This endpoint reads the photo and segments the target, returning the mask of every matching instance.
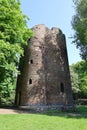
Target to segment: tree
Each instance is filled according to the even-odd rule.
[[[73,0],[74,2],[76,13],[73,17],[72,22],[72,26],[75,32],[74,39],[73,43],[75,43],[77,48],[81,49],[80,50],[80,52],[82,59],[83,59],[87,61],[87,0]]]
[[[74,69],[73,65],[70,66],[70,70],[71,82],[72,88],[74,99],[77,99],[80,91],[79,84],[79,80],[78,75],[74,70]]]
[[[16,78],[19,71],[18,70],[19,61],[21,56],[23,56],[24,48],[24,46],[27,46],[27,42],[30,37],[31,37],[33,33],[32,32],[27,26],[26,20],[28,19],[29,20],[22,12],[20,8],[20,0],[0,0],[0,104],[4,103],[8,103],[11,99],[11,97],[13,98],[12,94],[14,93],[15,89]]]
[[[72,64],[70,68],[73,68],[71,69],[75,72],[74,73],[78,75],[78,78],[76,82],[75,78],[76,79],[74,74],[74,78],[73,79],[75,80],[72,80],[72,87],[73,85],[75,87],[75,91],[78,87],[80,91],[78,91],[78,94],[77,92],[79,98],[87,98],[87,62],[86,61],[82,61],[80,62],[75,63],[77,64]],[[72,76],[72,72],[71,75]],[[72,79],[72,77],[70,78]]]

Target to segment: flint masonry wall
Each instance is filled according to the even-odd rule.
[[[37,25],[31,29],[34,31],[34,37],[29,40],[29,44],[28,48],[25,49],[25,55],[23,59],[22,58],[23,65],[21,65],[21,75],[18,76],[17,84],[16,99],[16,104],[21,105],[64,105],[68,105],[73,104],[72,92],[71,88],[70,77],[68,61],[67,53],[65,36],[60,29],[56,28],[49,29],[44,25],[40,24],[42,25]]]

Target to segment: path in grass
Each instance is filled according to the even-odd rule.
[[[0,114],[19,114],[20,112],[20,114],[24,112],[20,110],[10,109],[0,109]]]

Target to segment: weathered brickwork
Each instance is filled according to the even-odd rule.
[[[70,79],[69,67],[68,62],[67,53],[65,36],[60,29],[56,28],[49,29],[43,25],[38,25],[32,28],[32,29],[34,32],[34,37],[33,37],[29,40],[29,44],[28,48],[25,49],[25,55],[22,61],[23,61],[23,64],[21,68],[21,74],[22,75],[18,76],[17,86],[16,97],[16,104],[19,105],[23,106],[28,105],[26,106],[33,105],[72,105],[73,103],[72,93]]]

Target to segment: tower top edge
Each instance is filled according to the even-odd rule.
[[[44,24],[38,24],[34,26],[31,28],[33,30],[45,28],[50,31],[55,32],[55,31],[61,34],[63,33],[61,29],[57,27],[53,27],[49,28]]]

